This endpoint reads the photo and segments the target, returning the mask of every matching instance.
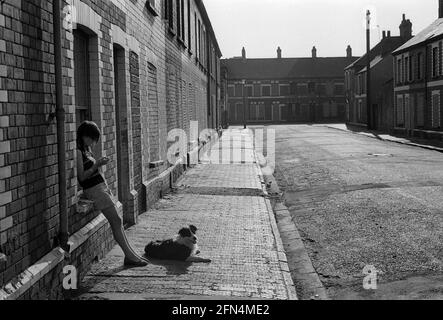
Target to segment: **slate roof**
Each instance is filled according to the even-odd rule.
[[[370,54],[370,58],[373,62],[379,55],[383,58],[388,54],[390,54],[396,49],[405,43],[405,39],[399,36],[390,36],[392,37],[387,37],[381,40],[375,47],[371,49]],[[356,66],[359,72],[361,70],[357,67],[363,68],[366,67],[367,60],[367,54],[364,54],[363,56],[346,67],[345,69],[349,69]]]
[[[221,66],[227,69],[230,79],[255,79],[259,80],[293,78],[312,78],[335,77],[344,77],[344,67],[357,59],[357,57],[348,58],[344,57],[319,57],[315,58],[279,58],[247,59],[238,58],[226,59],[221,60]]]
[[[411,48],[437,39],[443,37],[443,18],[436,20],[430,25],[411,39],[396,50],[395,49],[394,54],[398,54]]]

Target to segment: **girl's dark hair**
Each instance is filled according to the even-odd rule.
[[[86,151],[84,146],[83,137],[88,137],[97,142],[100,138],[101,134],[101,132],[97,124],[91,121],[84,121],[79,127],[77,131],[77,149],[81,151]]]

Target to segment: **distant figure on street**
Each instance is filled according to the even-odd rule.
[[[118,214],[116,207],[116,202],[104,178],[99,169],[111,161],[105,157],[96,160],[92,152],[92,148],[99,140],[101,136],[100,130],[94,122],[86,121],[79,126],[77,133],[77,173],[79,184],[83,189],[83,193],[89,200],[94,201],[94,205],[95,209],[102,212],[109,222],[115,239],[125,254],[124,265],[139,267],[145,266],[149,263],[136,253],[131,247],[124,232],[122,220]]]

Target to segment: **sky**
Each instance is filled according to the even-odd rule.
[[[281,47],[283,57],[310,57],[313,45],[317,50],[317,56],[321,57],[332,56],[345,56],[347,46],[351,45],[354,56],[360,56],[366,52],[366,32],[365,27],[366,10],[370,10],[372,14],[371,46],[377,44],[381,38],[383,30],[390,30],[393,36],[399,35],[399,27],[404,13],[412,23],[414,36],[438,18],[438,0],[282,0],[203,0],[224,58],[230,58],[236,56],[241,56],[241,48],[245,46],[247,58],[268,58],[276,57],[277,46]]]

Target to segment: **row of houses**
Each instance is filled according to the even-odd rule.
[[[438,19],[415,36],[412,35],[412,22],[403,15],[400,27],[400,35],[395,37],[383,31],[383,38],[369,53],[371,73],[371,124],[375,129],[414,136],[441,139],[441,134],[439,134],[443,127],[441,101],[440,97],[443,86],[443,73],[442,69],[443,61],[442,45],[443,37],[443,0],[439,0],[439,12]],[[352,125],[367,125],[368,121],[366,87],[366,63],[369,56],[365,55],[352,64],[345,68],[347,122]]]
[[[358,58],[352,55],[352,48],[348,46],[345,57],[318,57],[316,47],[312,47],[312,57],[294,58],[282,58],[282,49],[278,46],[276,58],[261,59],[247,58],[245,47],[242,51],[242,56],[221,60],[221,103],[223,107],[222,121],[224,125],[236,125],[314,122],[344,122],[346,118],[345,99],[345,87],[343,69]]]
[[[112,160],[104,169],[106,180],[120,204],[119,210],[126,225],[136,224],[138,216],[160,197],[186,168],[186,162],[211,136],[198,134],[202,129],[219,127],[220,121],[220,49],[203,2],[199,0],[78,0],[60,1],[63,99],[65,115],[64,131],[65,141],[60,144],[56,121],[56,73],[54,24],[58,15],[53,10],[54,0],[35,1],[0,1],[0,14],[0,299],[62,299],[62,268],[66,265],[76,266],[80,279],[93,261],[104,256],[114,243],[107,220],[83,200],[76,173],[76,129],[83,120],[91,120],[97,123],[103,133],[102,138],[94,151],[97,157],[106,156]],[[184,157],[179,153],[176,163],[168,161],[168,149],[177,140],[167,134],[174,129],[182,129],[189,138]],[[61,256],[60,250],[63,212],[63,203],[67,209],[70,256]],[[64,163],[66,180],[60,182],[60,163]],[[62,144],[66,149],[66,159],[59,158],[58,151]],[[190,121],[198,122],[197,134],[190,127]]]

